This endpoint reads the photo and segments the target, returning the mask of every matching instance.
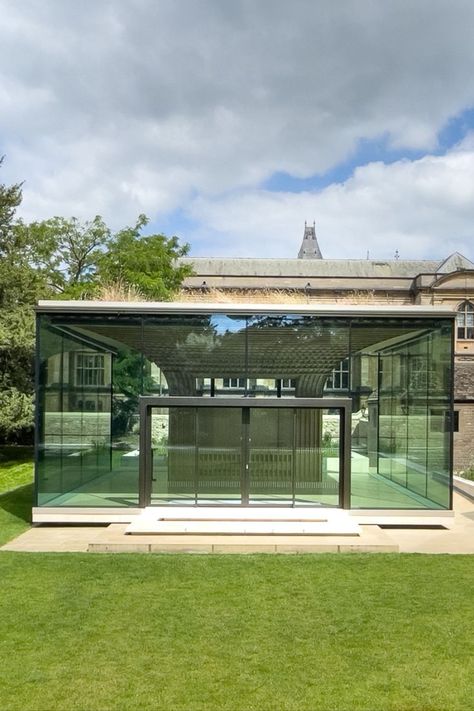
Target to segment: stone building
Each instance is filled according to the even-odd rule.
[[[184,282],[183,298],[195,301],[223,301],[268,302],[342,305],[403,306],[417,305],[448,308],[456,313],[456,332],[453,347],[454,367],[454,471],[460,471],[474,464],[474,263],[462,255],[456,252],[440,260],[406,260],[396,257],[390,260],[378,259],[324,259],[319,246],[314,225],[305,224],[303,239],[297,258],[291,259],[215,258],[185,258],[184,262],[192,265],[195,273]],[[332,389],[336,392],[350,389],[349,363],[341,363],[332,376]]]

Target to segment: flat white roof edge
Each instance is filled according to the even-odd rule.
[[[436,316],[455,317],[455,312],[448,306],[405,305],[407,306],[393,305],[382,306],[366,304],[356,305],[336,304],[332,305],[277,303],[231,302],[118,302],[106,301],[68,300],[40,300],[36,308],[38,313],[59,312],[105,312],[176,313],[207,313],[211,312],[240,314],[277,313],[305,313],[319,315],[355,315],[359,314],[376,315],[423,316],[432,317]]]

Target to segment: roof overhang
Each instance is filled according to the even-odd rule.
[[[37,313],[70,313],[83,314],[90,313],[143,314],[207,314],[216,313],[246,315],[269,314],[305,314],[324,317],[352,317],[359,316],[386,317],[443,318],[454,318],[455,314],[450,306],[405,305],[407,306],[391,305],[384,306],[376,305],[349,305],[341,304],[327,305],[279,303],[214,302],[117,302],[76,300],[72,301],[62,300],[41,300],[36,307]]]

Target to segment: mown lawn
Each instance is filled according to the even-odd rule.
[[[0,447],[0,545],[17,536],[29,527],[31,519],[31,511],[33,500],[33,458],[32,448],[6,447]]]
[[[472,602],[474,559],[468,556],[376,555],[234,556],[35,554],[0,552],[0,711],[134,711],[292,710],[297,711],[445,711],[473,709],[472,688],[474,649],[474,618]],[[16,488],[0,495],[0,544],[28,528],[32,500],[31,459],[17,451],[15,460],[0,460],[0,484],[9,478]]]
[[[473,709],[473,560],[470,556],[369,555],[234,556],[95,554],[18,554],[4,552],[0,554],[0,707],[2,711],[135,710],[290,710],[445,711]]]
[[[33,452],[31,447],[0,447],[0,494],[18,487],[29,484],[33,481]]]

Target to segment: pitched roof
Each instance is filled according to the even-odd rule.
[[[450,256],[440,263],[436,271],[439,272],[447,273],[461,269],[474,269],[474,263],[462,255],[458,252],[454,252]]]
[[[439,260],[381,260],[307,259],[263,259],[241,258],[183,258],[180,263],[192,265],[196,276],[211,276],[268,277],[277,276],[300,277],[334,276],[349,277],[398,277],[413,278],[421,273],[436,273],[439,265]]]

